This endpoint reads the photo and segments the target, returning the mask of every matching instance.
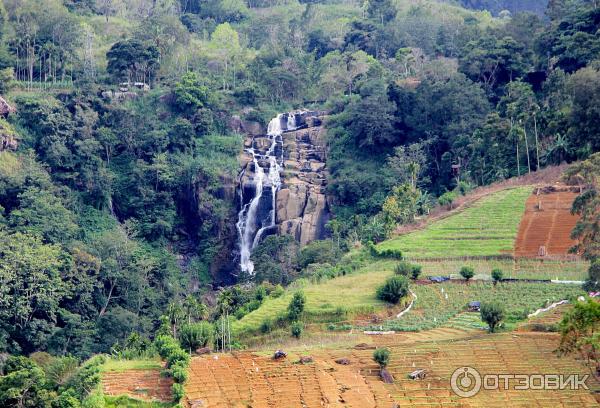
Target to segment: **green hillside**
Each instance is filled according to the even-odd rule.
[[[475,203],[472,207],[428,226],[425,229],[404,235],[383,242],[376,247],[382,250],[389,249],[400,250],[405,257],[412,258],[435,258],[477,256],[489,256],[505,254],[512,251],[520,220],[525,208],[525,201],[531,193],[531,187],[521,187],[491,194]]]

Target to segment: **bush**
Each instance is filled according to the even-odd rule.
[[[260,329],[261,333],[265,334],[270,333],[273,329],[273,323],[271,319],[267,318],[261,324]]]
[[[467,282],[472,278],[474,277],[475,273],[474,268],[472,267],[467,266],[463,266],[460,270],[460,274]]]
[[[498,325],[504,318],[504,310],[501,304],[497,302],[492,302],[488,303],[482,303],[480,308],[481,320],[488,324],[490,333],[493,333]]]
[[[380,348],[375,350],[373,354],[373,360],[379,365],[381,369],[385,368],[389,363],[390,357],[390,350],[386,348]]]
[[[443,194],[438,198],[438,202],[440,206],[451,206],[458,196],[457,192],[451,191]]]
[[[413,265],[411,276],[413,280],[417,280],[420,275],[422,271],[422,266],[420,265]]]
[[[293,322],[291,326],[291,332],[292,336],[298,339],[301,337],[304,328],[302,323],[298,321],[294,322]]]
[[[503,273],[501,269],[495,268],[497,269],[493,269],[491,273],[491,276],[495,285],[500,281],[503,279]]]
[[[600,261],[593,261],[590,266],[588,270],[588,278],[583,288],[587,291],[596,291],[600,290]]]
[[[297,291],[299,292],[294,293],[293,297],[288,307],[288,317],[290,321],[295,321],[299,319],[303,313],[306,301],[305,294],[301,291]]]
[[[377,289],[377,298],[390,303],[397,304],[399,300],[408,294],[408,281],[406,277],[402,276],[393,276],[388,278],[384,284]]]
[[[271,291],[270,296],[273,298],[278,298],[284,294],[284,288],[280,285],[279,284],[275,286],[275,288]]]
[[[206,347],[211,344],[214,337],[214,326],[208,322],[202,321],[200,322],[184,325],[179,332],[179,339],[182,347],[191,352],[202,347]]]
[[[338,259],[336,248],[332,240],[317,240],[306,245],[300,252],[298,259],[299,268],[304,268],[311,264],[335,264]]]
[[[416,280],[421,273],[422,269],[421,265],[413,264],[403,261],[394,266],[394,271],[396,275],[410,277],[415,280]]]
[[[184,387],[182,384],[178,383],[174,383],[172,386],[172,394],[175,401],[178,402],[185,396],[185,392]]]
[[[172,377],[173,377],[175,381],[182,384],[186,382],[188,378],[188,368],[186,364],[184,362],[180,361],[173,365],[171,368]]]

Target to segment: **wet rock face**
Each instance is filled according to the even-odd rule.
[[[329,209],[325,195],[327,174],[326,170],[325,131],[322,125],[322,112],[307,111],[295,113],[293,122],[298,130],[284,131],[275,146],[275,155],[281,159],[280,168],[281,185],[276,192],[275,203],[275,226],[262,234],[262,239],[273,233],[288,234],[304,245],[314,240],[326,238],[327,233],[325,226],[330,217]],[[256,188],[256,170],[250,154],[246,152],[241,157],[242,168],[241,185],[244,199],[254,196],[253,192]],[[257,222],[264,226],[270,215],[273,190],[266,185],[258,207]],[[262,154],[272,145],[269,137],[250,133],[245,139],[245,148],[254,148]],[[281,115],[282,129],[286,129],[289,114]],[[259,164],[268,172],[269,166],[259,160]]]
[[[283,134],[284,169],[282,179],[283,183],[277,194],[276,206],[277,222],[279,226],[279,233],[292,235],[302,246],[312,241],[325,238],[327,234],[325,226],[330,217],[329,209],[325,195],[327,178],[326,171],[324,134],[325,132],[318,117],[310,117],[305,121],[307,128]]]

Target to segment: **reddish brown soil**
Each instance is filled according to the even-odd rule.
[[[547,257],[563,257],[568,255],[568,251],[576,243],[569,237],[579,217],[570,214],[573,201],[579,194],[569,191],[560,191],[558,192],[532,194],[526,203],[526,209],[520,224],[519,231],[515,244],[515,257],[538,257],[540,253],[540,248],[544,246]]]
[[[135,398],[148,401],[168,401],[172,400],[171,387],[173,383],[172,379],[161,376],[159,370],[130,370],[122,372],[112,372],[104,373],[102,377],[102,382],[103,390],[105,395],[113,396],[126,395]]]

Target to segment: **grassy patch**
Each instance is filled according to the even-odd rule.
[[[521,187],[502,191],[487,196],[461,212],[427,226],[425,229],[397,237],[379,244],[377,248],[381,250],[391,249],[401,251],[404,256],[417,259],[435,258],[502,255],[512,252],[520,221],[525,209],[525,201],[531,193],[531,187]]]
[[[415,261],[423,266],[422,276],[450,276],[454,275],[459,278],[458,274],[461,267],[466,265],[474,267],[477,278],[491,278],[491,271],[496,268],[502,269],[504,278],[525,279],[575,280],[582,281],[586,279],[588,274],[589,262],[585,261],[562,261],[527,259],[519,259],[515,260],[505,259],[477,260],[459,260],[447,260],[441,261],[421,260]]]
[[[122,372],[130,370],[152,370],[161,369],[162,367],[161,361],[157,359],[153,360],[122,360],[109,358],[106,363],[101,366],[101,372]]]
[[[106,396],[105,399],[105,408],[169,408],[177,406],[172,403],[148,402],[135,399],[125,396],[112,397]]]
[[[377,299],[375,294],[376,288],[384,282],[386,278],[392,274],[391,269],[394,262],[390,261],[375,262],[364,268],[359,273],[340,277],[319,284],[315,283],[297,282],[287,289],[281,297],[274,299],[267,299],[260,308],[248,314],[232,324],[233,331],[237,334],[242,334],[250,332],[256,332],[266,319],[276,320],[278,316],[285,316],[288,305],[295,291],[302,288],[306,297],[305,320],[311,322],[345,320],[347,316],[359,313],[367,313],[383,307],[385,303]]]
[[[501,283],[494,287],[492,283],[484,282],[473,282],[468,285],[461,283],[447,283],[436,285],[424,285],[411,287],[417,296],[412,310],[401,318],[387,321],[383,325],[385,329],[401,331],[414,331],[425,330],[443,326],[465,328],[465,323],[473,323],[473,315],[470,319],[459,318],[461,313],[465,311],[467,304],[472,301],[487,301],[495,299],[501,302],[505,308],[507,322],[515,322],[526,318],[528,314],[550,303],[584,294],[583,290],[578,285],[570,285],[535,283]]]

